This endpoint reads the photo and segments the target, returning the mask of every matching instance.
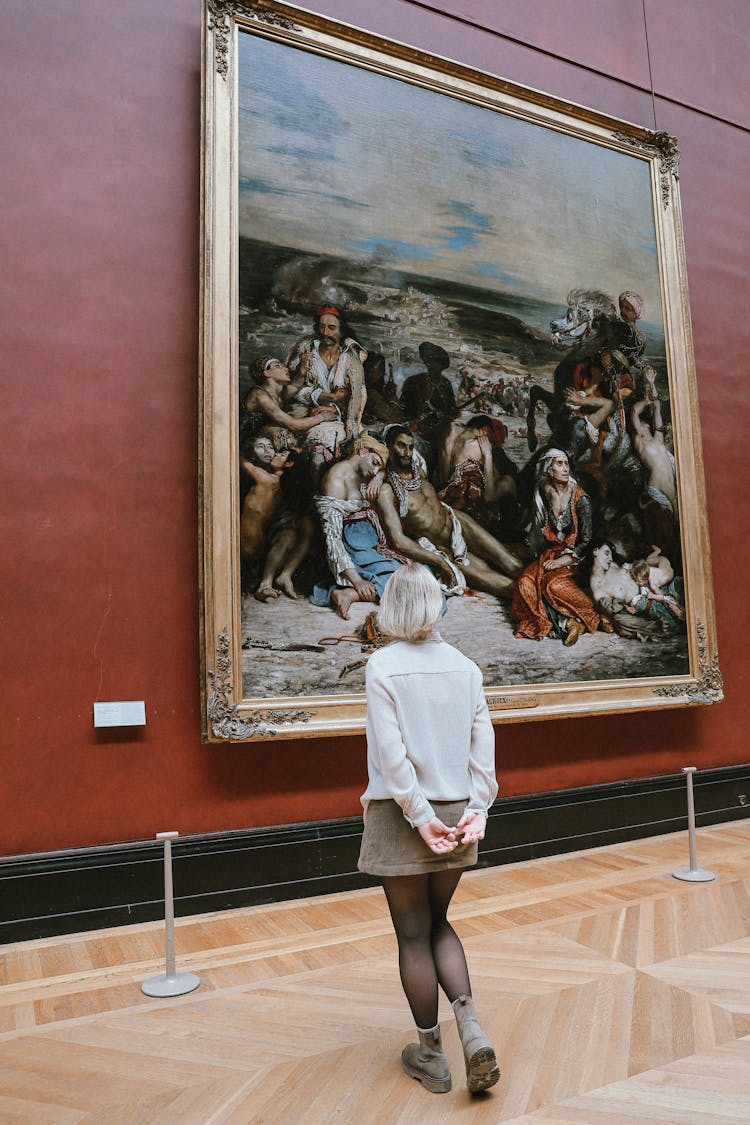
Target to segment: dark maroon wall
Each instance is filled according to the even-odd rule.
[[[364,777],[363,739],[355,737],[260,746],[202,746],[199,736],[196,460],[200,73],[199,0],[45,0],[4,0],[0,32],[0,103],[4,120],[1,170],[4,403],[4,515],[2,605],[4,733],[0,852],[7,854],[138,838],[163,829],[197,832],[355,815]],[[750,8],[744,0],[646,0],[657,126],[678,135],[682,152],[681,182],[699,383],[725,703],[710,709],[506,726],[497,731],[504,794],[524,793],[672,771],[687,763],[716,767],[746,759],[747,659],[748,470],[744,438],[749,410],[747,290],[750,163],[748,69]],[[320,11],[634,122],[654,124],[642,0],[503,1],[316,0]],[[92,700],[146,698],[149,725],[132,736],[93,732]]]

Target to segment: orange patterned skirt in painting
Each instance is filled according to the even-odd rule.
[[[544,570],[543,563],[560,555],[560,549],[552,548],[545,551],[523,571],[517,582],[512,605],[512,612],[516,621],[515,636],[536,640],[549,635],[554,626],[545,609],[545,602],[565,618],[573,618],[581,622],[590,633],[596,632],[599,624],[599,617],[591,599],[575,581],[573,567],[564,567],[554,570]]]

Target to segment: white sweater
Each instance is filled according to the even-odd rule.
[[[435,633],[431,640],[416,643],[395,641],[371,655],[366,666],[368,785],[361,799],[364,807],[369,800],[393,799],[400,805],[408,822],[415,828],[426,823],[435,816],[430,801],[456,801],[468,799],[468,809],[486,814],[498,791],[495,776],[495,741],[479,668]]]

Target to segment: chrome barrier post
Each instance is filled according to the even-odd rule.
[[[156,839],[164,842],[165,924],[166,973],[152,977],[142,983],[141,990],[147,995],[157,997],[170,997],[186,994],[198,988],[200,984],[200,978],[195,974],[187,972],[176,973],[175,966],[174,915],[171,841],[180,834],[175,831],[156,833]]]
[[[696,767],[690,766],[682,768],[682,773],[686,775],[687,784],[689,856],[689,868],[681,868],[673,871],[673,877],[684,881],[701,882],[713,881],[716,877],[715,873],[698,867],[696,840],[696,830],[693,785],[693,775],[696,771]]]

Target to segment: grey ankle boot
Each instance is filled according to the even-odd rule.
[[[495,1052],[480,1025],[471,996],[462,996],[452,1003],[455,1014],[460,1038],[464,1052],[468,1090],[473,1094],[487,1089],[497,1083],[500,1077],[500,1072],[497,1062]]]
[[[443,1052],[439,1024],[433,1028],[425,1031],[418,1029],[419,1043],[408,1044],[402,1051],[402,1066],[407,1075],[418,1080],[431,1093],[445,1093],[451,1090],[451,1078],[447,1058]]]

